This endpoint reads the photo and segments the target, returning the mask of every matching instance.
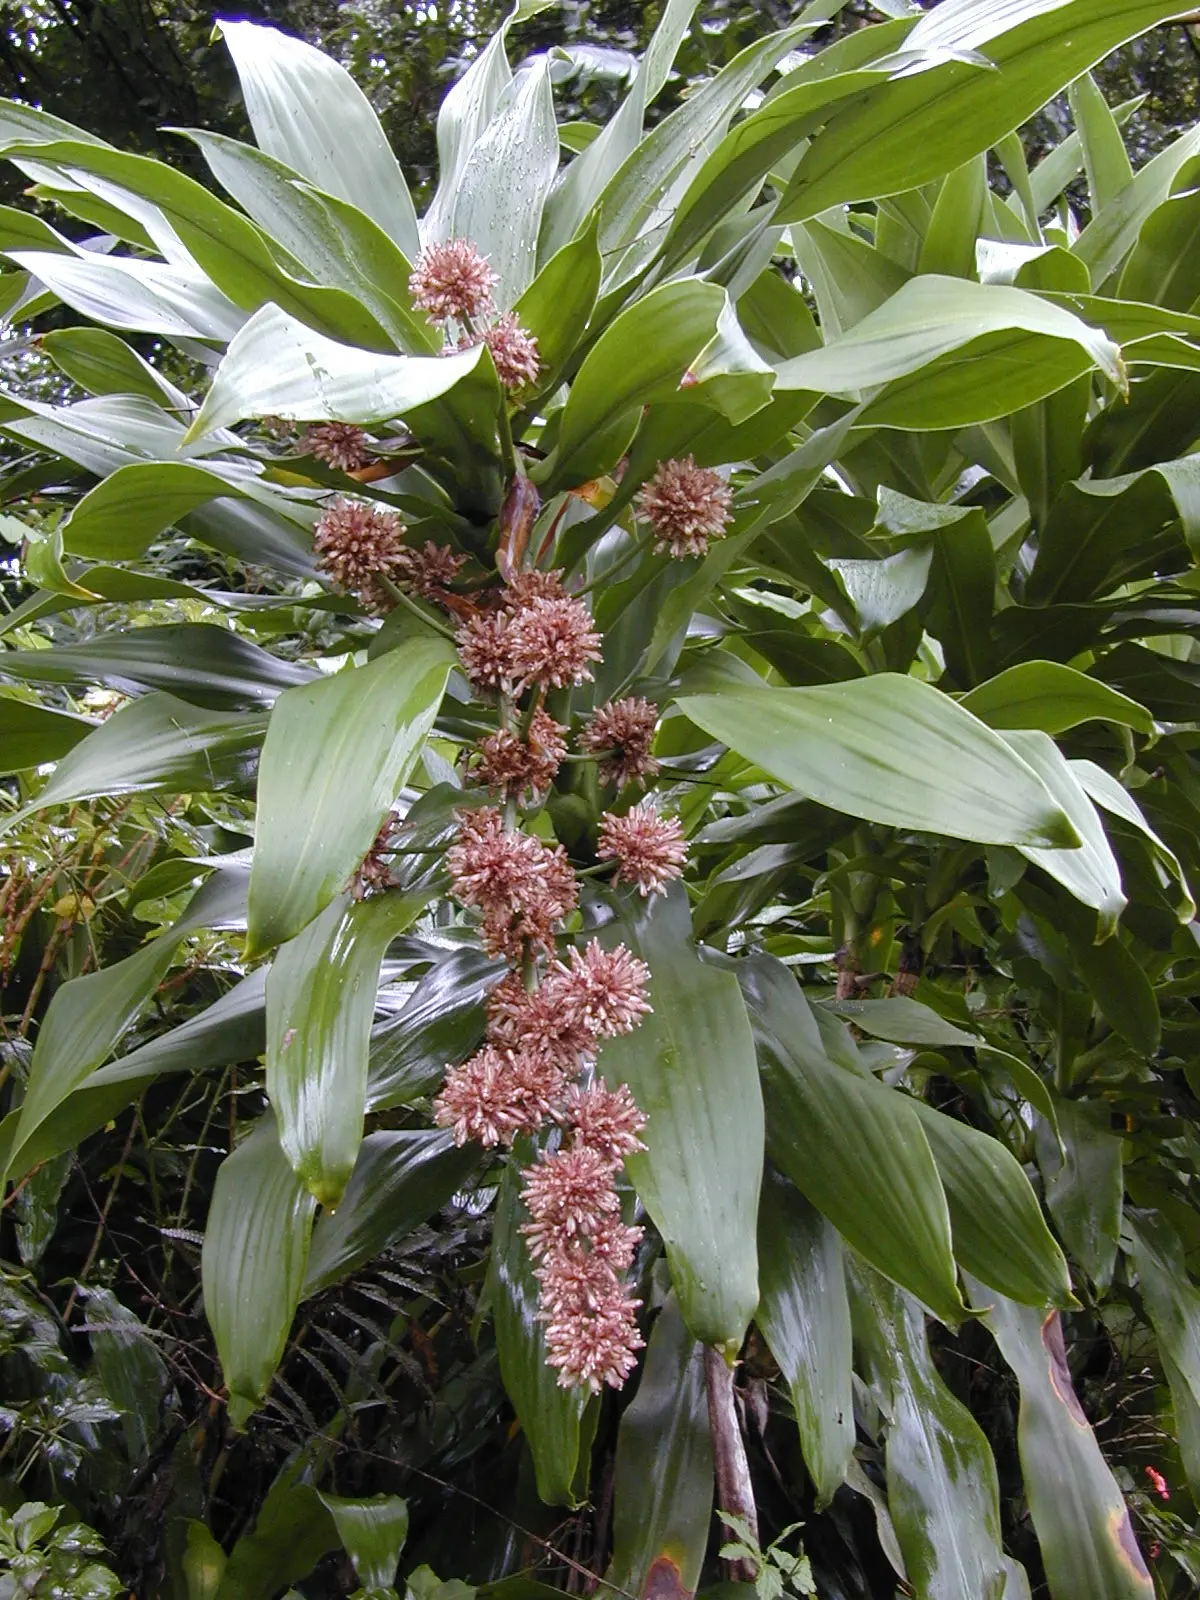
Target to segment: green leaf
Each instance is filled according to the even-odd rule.
[[[1101,767],[1088,760],[1073,760],[1069,763],[1073,773],[1094,803],[1122,820],[1146,837],[1155,855],[1178,884],[1177,913],[1182,923],[1190,922],[1195,914],[1195,907],[1180,861],[1149,825],[1137,804],[1119,781]]]
[[[252,1529],[236,1541],[215,1600],[272,1600],[284,1585],[308,1575],[323,1556],[338,1546],[339,1538],[336,1524],[308,1477],[313,1470],[307,1458],[312,1448],[293,1457],[275,1479],[259,1509]]]
[[[1011,667],[966,694],[960,703],[987,724],[996,729],[1036,729],[1053,736],[1090,721],[1107,721],[1152,736],[1155,724],[1149,712],[1137,702],[1076,669],[1057,662],[1029,661]]]
[[[318,1491],[320,1501],[332,1517],[343,1546],[353,1562],[359,1584],[365,1589],[386,1590],[395,1583],[400,1557],[408,1534],[409,1518],[407,1502],[396,1495],[380,1494],[365,1498],[348,1499]]]
[[[260,148],[305,176],[318,188],[351,203],[372,218],[410,260],[414,260],[420,246],[415,210],[405,181],[374,110],[349,74],[331,57],[289,34],[250,22],[219,21],[217,25],[237,69],[248,116]]]
[[[844,202],[902,193],[943,174],[989,148],[1028,119],[1069,82],[1121,44],[1172,16],[1171,1],[1085,0],[1025,0],[1022,4],[936,8],[909,33],[894,64],[926,65],[924,70],[898,72],[833,113],[803,156],[775,214],[777,223],[803,220]],[[971,54],[983,47],[993,70],[980,66]]]
[[[1038,1119],[1036,1147],[1048,1208],[1066,1247],[1100,1291],[1111,1282],[1120,1234],[1123,1192],[1123,1141],[1111,1132],[1108,1102],[1055,1099],[1059,1138],[1048,1123]]]
[[[1168,197],[1176,178],[1189,162],[1200,154],[1200,128],[1192,128],[1143,165],[1121,192],[1092,219],[1073,245],[1073,253],[1089,267],[1093,288],[1099,291],[1133,248],[1145,223]]]
[[[1133,1256],[1142,1302],[1153,1327],[1171,1394],[1177,1440],[1189,1484],[1195,1494],[1200,1483],[1200,1293],[1189,1277],[1186,1258],[1177,1234],[1167,1221],[1157,1213],[1140,1213],[1125,1219],[1133,1239]]]
[[[157,1432],[163,1396],[171,1381],[169,1371],[145,1325],[106,1288],[93,1288],[86,1291],[88,1338],[104,1395],[120,1410],[127,1454],[131,1464],[144,1464]]]
[[[340,894],[296,936],[281,945],[267,978],[267,1091],[277,1119],[279,1142],[297,1175],[325,1208],[338,1207],[356,1162],[362,1138],[367,1092],[369,1038],[379,981],[379,968],[387,946],[423,910],[428,895],[392,892],[355,902]]]
[[[909,1099],[866,1074],[861,1075],[831,1062],[800,988],[785,967],[767,957],[754,957],[741,962],[738,969],[753,1023],[767,1109],[768,1150],[772,1160],[844,1237],[879,1269],[916,1294],[942,1320],[955,1326],[964,1312],[957,1288],[947,1199],[917,1109]]]
[[[1200,198],[1186,166],[1179,175],[1182,180],[1174,194],[1160,203],[1145,220],[1121,275],[1118,291],[1121,299],[1188,312],[1200,294],[1200,282],[1195,263],[1195,251],[1200,231]]]
[[[1074,1307],[1067,1262],[1045,1223],[1037,1198],[1024,1170],[1006,1146],[982,1131],[942,1113],[922,1101],[914,1100],[945,1190],[950,1212],[955,1257],[964,1269],[1011,1298],[1027,1305]]]
[[[866,1265],[852,1258],[850,1265],[856,1341],[865,1358],[868,1382],[887,1419],[886,1465],[888,1506],[903,1553],[908,1580],[922,1600],[998,1600],[1014,1591],[1006,1585],[1009,1562],[1002,1549],[997,1471],[987,1439],[972,1414],[941,1379],[929,1347],[921,1306]]]
[[[217,497],[243,497],[248,490],[202,465],[183,462],[130,463],[119,468],[77,501],[62,529],[65,548],[83,557],[133,561],[144,554],[150,543],[184,516]]]
[[[230,1419],[235,1427],[243,1427],[266,1393],[283,1352],[302,1290],[316,1201],[295,1174],[280,1145],[273,1118],[268,1114],[260,1119],[252,1134],[225,1159],[217,1173],[202,1250],[202,1276],[205,1312],[215,1340],[229,1396]]]
[[[1069,86],[1069,103],[1072,116],[1081,138],[1092,211],[1096,215],[1117,198],[1134,177],[1133,169],[1115,118],[1091,74],[1085,72]]]
[[[598,1067],[610,1082],[626,1082],[649,1121],[643,1136],[647,1149],[626,1159],[630,1177],[664,1241],[681,1310],[690,1332],[707,1344],[737,1350],[757,1305],[756,1226],[763,1157],[763,1115],[751,1030],[734,975],[705,966],[693,945],[686,896],[678,890],[651,900],[636,918],[616,926],[630,948],[649,964],[651,1013],[634,1032],[604,1042]]]
[[[439,1086],[447,1063],[467,1058],[483,1039],[485,1025],[484,998],[503,972],[503,966],[469,947],[457,947],[441,954],[397,1014],[377,1026],[372,1034],[368,1102],[371,1111],[407,1104]]]
[[[860,421],[909,430],[961,426],[996,418],[1058,390],[1080,374],[1095,366],[1121,386],[1125,382],[1119,347],[1104,334],[1059,307],[1016,287],[931,276],[911,279],[878,308],[828,344],[779,365],[777,388],[869,399]]]
[[[284,692],[274,705],[260,762],[256,840],[250,895],[249,944],[258,954],[297,935],[345,885],[375,839],[435,720],[454,654],[440,638],[424,636],[407,641],[363,667],[343,670],[330,678]]]
[[[631,436],[641,406],[674,395],[688,367],[715,336],[726,293],[716,285],[687,279],[659,286],[614,318],[588,353],[574,381],[562,417],[556,449],[540,475],[548,490],[580,484],[607,471],[622,451],[607,444],[613,429],[627,419]]]
[[[114,333],[98,328],[76,327],[51,330],[41,335],[41,348],[67,376],[90,394],[136,394],[158,405],[165,403],[183,409],[188,398]]]
[[[9,827],[28,814],[49,806],[97,796],[149,791],[173,793],[207,791],[249,781],[268,720],[264,714],[222,713],[202,710],[164,693],[154,693],[125,706],[89,734],[58,765],[52,776],[29,805],[9,819]]]
[[[1051,797],[1068,817],[1082,844],[1074,850],[1048,850],[1030,845],[1019,846],[1024,855],[1067,888],[1078,901],[1099,913],[1099,939],[1111,935],[1127,902],[1122,885],[1121,872],[1096,810],[1050,736],[1037,730],[1012,730],[1005,731],[1003,737],[1038,775]]]
[[[281,660],[228,629],[199,622],[111,631],[81,645],[65,645],[49,650],[0,652],[0,673],[30,682],[81,684],[98,682],[127,694],[143,689],[163,689],[192,704],[214,709],[255,708],[271,703],[284,689],[311,681],[310,670]]]
[[[13,773],[45,763],[57,761],[64,756],[92,731],[94,724],[81,717],[59,712],[15,698],[9,693],[0,693],[0,771]],[[0,670],[5,658],[0,654]]]
[[[701,1345],[691,1337],[673,1296],[667,1299],[654,1325],[636,1395],[621,1417],[616,1450],[613,1513],[613,1557],[605,1581],[628,1594],[661,1596],[665,1600],[681,1600],[697,1591],[708,1536],[713,1496],[713,1463]]]
[[[72,580],[63,568],[63,534],[61,525],[40,529],[30,525],[26,527],[23,554],[23,566],[27,580],[41,590],[89,603],[96,601],[99,597]]]
[[[445,356],[378,355],[325,337],[276,307],[269,304],[253,315],[230,341],[202,407],[183,440],[187,444],[245,418],[272,415],[299,421],[342,420],[360,424],[394,419],[445,394],[482,362],[484,346]]]
[[[477,1151],[455,1147],[449,1134],[439,1130],[383,1131],[370,1134],[361,1143],[353,1172],[336,1211],[322,1212],[314,1226],[302,1293],[305,1300],[338,1282],[403,1239],[447,1204],[478,1163]]]
[[[1139,1551],[1126,1505],[1075,1394],[1058,1312],[1044,1313],[997,1298],[982,1289],[973,1298],[994,1303],[985,1320],[1021,1387],[1018,1440],[1024,1487],[1053,1600],[1069,1600],[1085,1595],[1091,1600],[1152,1600],[1156,1590]]]
[[[78,258],[37,251],[10,252],[11,258],[79,313],[106,326],[122,330],[223,342],[232,339],[246,320],[244,311],[195,269],[191,271],[141,259],[91,254]]]
[[[510,308],[535,277],[538,240],[544,206],[559,168],[559,146],[548,59],[529,66],[506,89],[493,117],[477,137],[457,177],[450,220],[451,235],[473,241],[498,276],[497,303],[501,311]]]
[[[806,1466],[815,1486],[819,1505],[827,1505],[844,1481],[851,1461],[855,1437],[852,1385],[850,1314],[844,1276],[842,1244],[836,1229],[771,1167],[764,1178],[759,1217],[759,1256],[761,1299],[755,1319],[789,1386]]]
[[[581,339],[594,309],[600,285],[602,262],[594,227],[565,246],[550,259],[520,296],[514,308],[519,321],[537,338],[539,358],[542,364],[539,386],[549,385],[559,375]]]
[[[546,1504],[576,1506],[586,1500],[590,1449],[599,1406],[584,1388],[560,1388],[555,1370],[546,1364],[545,1324],[539,1319],[538,1286],[525,1241],[519,1229],[529,1218],[519,1198],[520,1174],[514,1160],[506,1166],[497,1199],[486,1297],[491,1306],[502,1381],[533,1455],[538,1495]]]
[[[885,824],[985,842],[1026,844],[1049,848],[1074,846],[1078,837],[1031,767],[995,733],[946,695],[913,678],[887,673],[845,683],[801,688],[769,688],[678,698],[679,708],[703,729],[784,783],[834,809]]]

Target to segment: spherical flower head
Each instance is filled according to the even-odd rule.
[[[330,422],[311,426],[307,429],[301,442],[302,450],[333,468],[348,473],[363,467],[373,454],[371,441],[363,429],[353,424]]]
[[[521,1228],[527,1239],[531,1255],[537,1260],[578,1240],[587,1240],[620,1218],[620,1201],[612,1182],[611,1165],[602,1153],[580,1144],[543,1154],[527,1176],[522,1198],[532,1221]]]
[[[655,473],[639,493],[637,503],[640,514],[650,525],[655,537],[657,551],[668,550],[673,557],[704,556],[711,540],[723,537],[731,518],[732,493],[716,471],[697,467],[691,455],[660,463]]]
[[[566,729],[540,708],[532,714],[527,738],[523,739],[510,729],[501,729],[481,740],[478,748],[479,762],[475,772],[476,777],[490,788],[520,799],[527,791],[536,797],[548,790],[566,753]]]
[[[591,663],[601,659],[601,636],[593,629],[591,616],[582,601],[572,597],[557,599],[535,599],[512,614],[512,635],[517,676],[522,688],[535,684],[545,687],[560,688],[592,679]]]
[[[505,611],[489,614],[478,614],[467,619],[458,629],[455,641],[463,668],[472,685],[477,691],[490,690],[510,692],[518,673],[515,636],[515,615]]]
[[[560,570],[546,572],[535,569],[529,569],[516,573],[500,592],[499,599],[502,610],[518,612],[538,600],[562,600],[568,598]]]
[[[560,1015],[587,1028],[596,1037],[610,1037],[631,1031],[652,1008],[646,997],[650,969],[622,944],[606,951],[597,940],[592,940],[582,951],[576,946],[570,950],[570,966],[556,964],[547,980]]]
[[[355,900],[362,900],[392,887],[392,835],[395,825],[395,817],[389,814],[370,849],[354,873],[350,886],[350,892]]]
[[[626,1084],[619,1084],[613,1089],[600,1080],[587,1086],[572,1084],[566,1088],[561,1117],[574,1131],[574,1142],[596,1150],[615,1167],[628,1155],[646,1148],[640,1137],[647,1120]]]
[[[436,323],[444,323],[452,319],[462,322],[491,315],[494,307],[493,288],[498,279],[472,241],[457,238],[426,247],[421,253],[409,280],[409,291],[414,304]]]
[[[514,313],[504,313],[483,335],[483,341],[490,351],[501,383],[507,390],[515,392],[536,382],[541,366],[536,338],[523,328]]]
[[[481,938],[489,954],[519,956],[525,941],[538,948],[552,949],[554,927],[577,905],[578,883],[561,846],[548,847],[527,833],[505,828],[501,814],[491,807],[463,814],[457,838],[446,855],[454,895],[465,905],[482,911]]]
[[[581,748],[588,752],[608,756],[597,769],[601,783],[613,783],[620,789],[633,782],[643,782],[655,776],[660,768],[650,753],[657,725],[658,709],[652,702],[640,697],[629,697],[603,705],[594,713],[589,726],[580,739]]]
[[[595,1037],[591,1031],[576,1020],[564,1017],[556,1002],[554,983],[548,982],[528,991],[519,973],[510,973],[488,994],[488,1040],[510,1048],[522,1048],[539,1054],[554,1062],[565,1076],[575,1076],[594,1051]]]
[[[404,553],[403,576],[406,587],[426,599],[435,600],[443,598],[445,591],[452,585],[466,561],[466,557],[458,554],[447,546],[439,546],[430,539],[421,550],[407,546]]]
[[[635,1320],[640,1302],[629,1293],[609,1263],[597,1254],[575,1255],[565,1252],[556,1256],[542,1277],[541,1316],[546,1325],[547,1364],[557,1370],[560,1387],[584,1387],[596,1394],[605,1384],[620,1389],[637,1362],[635,1352],[644,1345]]]
[[[487,1147],[510,1143],[520,1127],[521,1119],[516,1103],[512,1067],[512,1052],[488,1045],[466,1061],[448,1069],[443,1087],[433,1104],[434,1120],[437,1126],[450,1128],[458,1146],[473,1140]]]
[[[391,602],[379,580],[385,577],[396,583],[403,579],[408,553],[403,542],[405,526],[395,512],[358,501],[338,498],[322,512],[314,528],[314,548],[319,569],[344,591],[355,594],[375,609],[387,609]]]
[[[643,898],[662,891],[668,883],[681,876],[687,855],[682,826],[677,818],[659,816],[648,800],[621,816],[605,812],[599,834],[597,853],[601,860],[613,859],[618,863],[613,883],[628,882],[636,884]]]

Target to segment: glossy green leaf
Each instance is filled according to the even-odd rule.
[[[737,1350],[759,1300],[755,1237],[763,1158],[763,1113],[750,1026],[735,977],[702,963],[693,944],[686,898],[679,890],[650,900],[635,920],[617,925],[621,937],[650,967],[649,1000],[654,1009],[634,1032],[606,1041],[599,1055],[599,1068],[610,1082],[626,1082],[648,1120],[643,1136],[647,1149],[628,1158],[626,1165],[638,1193],[664,1239],[682,1314],[693,1335],[706,1343]]]
[[[1099,917],[1099,937],[1108,937],[1126,904],[1119,867],[1095,808],[1050,736],[1037,730],[1010,729],[1001,735],[1037,774],[1048,792],[1069,819],[1082,844],[1077,850],[1047,850],[1036,846],[1020,845],[1023,854],[1062,884],[1077,900],[1095,910]]]
[[[1114,200],[1133,179],[1133,169],[1117,123],[1091,73],[1084,73],[1069,86],[1069,103],[1072,117],[1080,134],[1093,215],[1099,213]]]
[[[538,1318],[538,1287],[525,1239],[519,1229],[529,1219],[520,1199],[520,1175],[514,1161],[506,1167],[497,1197],[487,1296],[491,1306],[501,1378],[532,1453],[539,1496],[546,1504],[576,1506],[586,1499],[590,1445],[597,1421],[597,1406],[584,1388],[559,1388],[556,1371],[547,1365],[544,1324]]]
[[[267,1092],[275,1112],[280,1144],[299,1177],[325,1208],[338,1207],[357,1160],[366,1109],[369,1040],[382,959],[389,942],[416,919],[428,897],[395,892],[356,901],[339,894],[300,933],[280,946],[267,979]]]
[[[1096,763],[1083,759],[1070,761],[1071,770],[1094,803],[1117,817],[1145,836],[1157,858],[1178,886],[1177,911],[1180,921],[1186,923],[1192,920],[1196,909],[1180,861],[1148,823],[1140,808],[1120,782]]]
[[[365,1590],[385,1590],[395,1583],[400,1557],[408,1534],[409,1518],[407,1502],[398,1496],[383,1494],[351,1500],[319,1491],[319,1499],[332,1518],[343,1546],[353,1563],[358,1580]]]
[[[1154,722],[1149,712],[1131,698],[1060,662],[1028,661],[1011,667],[967,693],[961,703],[981,720],[998,729],[1036,729],[1053,736],[1091,721],[1108,721],[1148,735],[1154,732]]]
[[[1175,1231],[1160,1214],[1140,1213],[1125,1221],[1131,1232],[1139,1293],[1158,1342],[1159,1354],[1170,1388],[1176,1436],[1189,1484],[1195,1494],[1200,1481],[1200,1292],[1189,1276],[1185,1254]]]
[[[478,1163],[477,1151],[455,1147],[449,1134],[440,1130],[413,1131],[383,1131],[370,1134],[361,1142],[353,1173],[336,1210],[322,1212],[314,1226],[302,1294],[305,1300],[338,1282],[403,1239],[447,1204]]]
[[[802,390],[868,399],[862,421],[904,429],[945,428],[985,421],[1044,397],[1094,365],[1119,384],[1125,383],[1119,348],[1100,331],[1022,289],[929,275],[913,279],[841,337],[820,348],[782,363],[777,373],[779,390]]]
[[[1156,1591],[1136,1542],[1127,1507],[1074,1391],[1058,1312],[1047,1314],[1000,1299],[982,1289],[972,1297],[992,1307],[985,1320],[1020,1385],[1018,1444],[1026,1495],[1053,1600],[1072,1600],[1085,1594],[1089,1600],[1151,1600]]]
[[[346,71],[333,58],[292,35],[250,22],[221,21],[217,25],[237,68],[248,115],[259,147],[311,180],[315,186],[353,204],[372,218],[410,260],[415,260],[419,247],[417,221],[410,193],[381,126],[365,95]]]
[[[338,1528],[312,1483],[311,1449],[298,1453],[276,1477],[257,1512],[253,1527],[237,1540],[224,1571],[215,1600],[272,1600],[284,1585],[308,1575],[321,1558],[339,1545]]]
[[[586,357],[574,381],[562,417],[556,449],[544,473],[552,487],[571,487],[608,471],[621,451],[606,447],[614,426],[627,417],[631,435],[641,406],[674,395],[688,367],[714,337],[725,296],[719,286],[689,279],[659,286],[611,321]]]
[[[761,1299],[755,1319],[789,1387],[805,1462],[821,1505],[828,1504],[846,1477],[852,1457],[855,1435],[852,1387],[850,1314],[845,1282],[841,1238],[832,1224],[811,1206],[797,1189],[770,1167],[764,1178],[759,1217],[759,1260]]]
[[[692,1338],[673,1296],[667,1299],[654,1325],[636,1395],[621,1417],[616,1453],[613,1512],[613,1555],[606,1581],[628,1594],[682,1596],[696,1593],[709,1532],[713,1492],[713,1463],[701,1345]]]
[[[1020,1163],[999,1140],[920,1101],[914,1100],[945,1190],[950,1212],[955,1257],[964,1268],[993,1288],[1024,1304],[1074,1307],[1066,1258],[1046,1226],[1036,1195]]]
[[[436,716],[454,654],[440,638],[416,637],[360,668],[346,669],[325,680],[284,692],[274,705],[260,764],[256,840],[250,896],[250,946],[259,953],[297,935],[345,885],[369,849],[415,761]]]
[[[90,394],[138,394],[154,403],[183,407],[187,397],[115,334],[100,328],[76,327],[50,330],[41,335],[41,347],[65,374]]]
[[[1088,266],[1094,289],[1099,290],[1133,248],[1145,223],[1167,198],[1177,176],[1200,152],[1200,129],[1193,128],[1176,139],[1140,168],[1132,180],[1091,221],[1074,243],[1073,252]]]
[[[772,1160],[846,1240],[889,1276],[916,1294],[942,1320],[955,1325],[963,1314],[952,1253],[950,1211],[918,1110],[904,1094],[830,1061],[801,990],[787,969],[763,956],[740,962],[739,972],[754,1027],[767,1110],[768,1150]]]
[[[325,337],[273,305],[256,312],[230,341],[198,416],[185,436],[188,443],[245,418],[271,415],[298,421],[338,420],[362,423],[387,421],[444,395],[481,363],[482,346],[446,356],[379,355]]]
[[[886,1465],[888,1505],[903,1554],[908,1578],[920,1600],[999,1600],[1015,1591],[1007,1586],[1008,1562],[1002,1548],[997,1470],[986,1437],[966,1406],[945,1385],[933,1360],[920,1305],[865,1264],[852,1258],[849,1273],[853,1294],[856,1342],[865,1359],[867,1380],[887,1419]]]
[[[84,644],[59,646],[52,650],[8,651],[0,655],[0,673],[28,682],[86,685],[97,682],[124,693],[160,688],[194,705],[215,709],[256,708],[272,702],[284,689],[311,681],[309,669],[284,662],[233,631],[201,622],[110,631]]]
[[[1018,843],[1050,848],[1073,845],[1076,836],[1064,812],[1056,806],[1034,771],[991,730],[947,696],[911,677],[882,674],[841,684],[680,697],[678,705],[691,720],[784,783],[834,809],[885,824],[994,843]]]
[[[150,1333],[135,1314],[122,1305],[110,1289],[92,1288],[86,1292],[88,1337],[104,1394],[119,1408],[130,1463],[144,1464],[155,1437],[164,1394],[170,1383],[169,1371]]]
[[[16,698],[11,693],[0,693],[0,770],[8,773],[59,760],[92,731],[94,724],[81,717],[49,709],[40,705]],[[0,670],[3,670],[4,656],[0,654]]]
[[[1110,1112],[1106,1102],[1055,1099],[1060,1144],[1047,1123],[1037,1123],[1037,1160],[1043,1176],[1046,1202],[1057,1229],[1071,1255],[1100,1289],[1106,1288],[1112,1277],[1120,1235],[1123,1189],[1123,1142],[1110,1129]]]
[[[219,1168],[211,1202],[202,1253],[203,1306],[215,1339],[229,1396],[230,1419],[240,1428],[264,1398],[285,1347],[292,1320],[302,1292],[316,1202],[294,1172],[281,1147],[272,1117],[265,1115],[250,1136],[229,1155]]]
[[[133,561],[143,554],[152,541],[184,516],[218,496],[241,498],[247,491],[199,464],[180,462],[132,463],[115,471],[77,502],[63,528],[64,545],[70,552],[86,557]]]
[[[520,322],[537,338],[539,358],[542,364],[539,385],[549,382],[560,373],[582,337],[594,309],[600,285],[602,261],[594,229],[590,229],[553,255],[521,295],[514,308]]]
[[[926,51],[927,69],[899,73],[838,109],[813,141],[784,194],[775,220],[793,222],[819,214],[836,204],[904,192],[946,172],[997,143],[1005,134],[1021,125],[1068,82],[1122,43],[1172,16],[1170,0],[1129,4],[1127,0],[1029,0],[1025,3],[1000,6],[955,5],[924,19],[908,36],[896,63]],[[960,53],[981,51],[996,70],[988,70]]]
[[[77,312],[103,325],[120,330],[219,341],[231,340],[246,320],[245,313],[196,269],[187,270],[136,258],[90,255],[85,259],[39,251],[12,252],[10,257]]]
[[[398,1013],[376,1025],[371,1038],[368,1106],[372,1111],[409,1103],[439,1087],[447,1063],[467,1058],[484,1037],[484,996],[503,973],[501,965],[467,946],[442,953]]]
[[[210,790],[250,781],[268,720],[262,713],[220,713],[200,709],[165,693],[154,693],[125,706],[89,734],[59,764],[34,801],[12,820],[46,807],[95,796],[150,791],[179,793]]]

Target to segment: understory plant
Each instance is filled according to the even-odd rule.
[[[271,27],[222,23],[257,144],[187,129],[212,186],[15,102],[0,104],[0,151],[30,183],[30,206],[0,211],[13,380],[0,397],[11,606],[0,620],[4,1054],[8,1366],[0,1465],[9,1501],[70,1496],[140,1592],[200,1597],[464,1592],[684,1596],[729,1580],[780,1593],[960,1600],[1182,1598],[1200,1582],[1200,1219],[1197,1212],[1200,521],[1200,128],[1133,171],[1124,137],[1136,107],[1108,107],[1089,71],[1122,42],[1171,26],[1179,8],[1146,0],[952,0],[831,35],[833,2],[754,42],[659,120],[649,117],[696,6],[670,0],[617,113],[603,126],[557,120],[550,56],[509,66],[510,35],[538,6],[523,0],[442,101],[437,192],[421,218],[367,99],[332,59]],[[1065,91],[1074,131],[1030,168],[1019,129]]]

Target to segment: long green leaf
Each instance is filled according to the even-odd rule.
[[[321,682],[287,691],[275,702],[260,763],[255,854],[251,883],[249,936],[251,948],[260,953],[298,934],[345,885],[373,842],[433,725],[454,655],[444,641],[427,636],[411,639],[361,668],[345,670]]]
[[[11,773],[61,759],[92,731],[94,724],[81,717],[57,711],[16,698],[11,693],[1,693],[0,698],[0,770]],[[0,655],[0,670],[3,666],[4,657]]]
[[[991,727],[999,729],[1036,729],[1053,736],[1093,720],[1109,721],[1149,735],[1155,730],[1150,713],[1134,700],[1074,668],[1051,661],[1026,661],[1007,669],[963,696],[962,704]]]
[[[840,1233],[878,1268],[917,1295],[942,1320],[955,1325],[963,1314],[952,1253],[950,1215],[943,1187],[916,1107],[904,1096],[869,1077],[834,1064],[826,1054],[817,1025],[792,974],[768,957],[757,957],[738,964],[754,1028],[768,1112],[767,1130],[770,1158]]]
[[[357,84],[334,59],[295,37],[255,23],[222,21],[216,24],[233,58],[241,84],[246,109],[259,147],[310,179],[317,187],[350,202],[373,219],[409,259],[415,259],[419,246],[416,215],[408,188],[377,117]]]
[[[1076,845],[1078,835],[1031,768],[996,734],[949,697],[911,677],[881,673],[862,680],[803,688],[769,688],[679,698],[678,705],[691,720],[781,781],[836,810],[882,823],[990,843],[1011,843],[1051,848]]]
[[[1106,1288],[1112,1279],[1121,1225],[1123,1189],[1123,1143],[1110,1129],[1110,1113],[1106,1102],[1056,1099],[1057,1134],[1046,1121],[1038,1120],[1036,1149],[1049,1211],[1070,1253],[1100,1290]]]
[[[841,1241],[836,1229],[772,1168],[764,1178],[759,1217],[759,1255],[761,1298],[756,1320],[788,1384],[797,1421],[804,1459],[821,1504],[828,1504],[845,1479],[850,1466],[855,1438],[851,1360],[850,1314],[845,1282]]]
[[[736,978],[702,963],[693,944],[686,897],[678,891],[652,900],[638,918],[617,926],[629,946],[649,964],[651,1013],[634,1032],[606,1042],[599,1055],[599,1068],[610,1082],[627,1082],[648,1120],[643,1137],[648,1149],[627,1159],[628,1172],[664,1240],[682,1315],[694,1336],[709,1344],[737,1350],[757,1305],[756,1224],[763,1158],[763,1115],[751,1031]]]
[[[407,1502],[398,1496],[382,1494],[364,1498],[350,1499],[319,1492],[320,1501],[332,1517],[343,1546],[353,1561],[357,1577],[365,1592],[386,1592],[395,1581],[400,1557],[408,1534],[409,1518]]]
[[[621,1417],[615,1464],[613,1516],[613,1558],[606,1580],[627,1594],[681,1598],[696,1593],[711,1521],[713,1464],[701,1346],[691,1336],[673,1296],[661,1309],[650,1337],[645,1364],[635,1398]]]
[[[1185,1254],[1175,1230],[1158,1214],[1141,1213],[1125,1220],[1132,1234],[1139,1290],[1158,1342],[1159,1352],[1171,1392],[1176,1436],[1189,1484],[1195,1494],[1200,1483],[1200,1293],[1189,1276]]]
[[[338,1206],[355,1165],[362,1137],[367,1095],[369,1037],[378,986],[380,964],[389,941],[409,925],[424,907],[426,896],[388,893],[358,903],[339,895],[301,933],[280,947],[267,979],[267,1090],[277,1118],[280,1143],[298,1176],[326,1209]]]
[[[992,1307],[985,1320],[1021,1387],[1018,1439],[1024,1486],[1053,1600],[1152,1600],[1156,1590],[1136,1542],[1128,1510],[1074,1391],[1058,1312],[1046,1314],[997,1298],[982,1288],[972,1295]]]

